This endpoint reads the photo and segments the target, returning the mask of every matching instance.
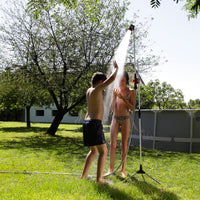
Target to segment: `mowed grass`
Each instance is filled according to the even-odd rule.
[[[66,200],[70,199],[77,200],[93,200],[97,199],[108,200],[112,199],[115,200],[144,200],[164,200],[183,199],[200,200],[200,154],[191,154],[172,152],[163,152],[156,150],[151,150],[143,149],[143,170],[161,183],[160,185],[146,175],[144,175],[144,180],[141,174],[137,174],[126,182],[122,182],[120,175],[120,169],[116,174],[106,178],[115,184],[112,186],[95,184],[95,179],[89,180],[81,180],[80,175],[83,168],[86,155],[90,149],[83,146],[81,125],[67,125],[61,124],[55,138],[43,134],[51,124],[32,124],[32,128],[26,128],[26,123],[14,122],[0,122],[0,199],[5,200],[28,200],[26,199],[35,200]],[[128,153],[126,170],[128,177],[139,170],[140,160],[139,153],[139,149],[131,147]],[[90,174],[95,176],[96,172],[97,159],[95,159],[91,167]],[[118,147],[116,157],[116,168],[120,163],[120,149]],[[109,164],[109,154],[108,156],[104,172],[107,172]],[[109,141],[108,127],[105,134],[108,141]]]

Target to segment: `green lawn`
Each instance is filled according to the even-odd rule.
[[[126,200],[130,199],[134,200],[171,200],[175,199],[192,200],[200,200],[200,154],[191,154],[172,152],[165,152],[143,149],[143,169],[150,175],[158,180],[162,184],[158,184],[146,175],[144,175],[145,181],[143,179],[141,174],[137,174],[127,182],[122,182],[119,171],[114,175],[106,177],[113,182],[115,186],[106,186],[97,184],[94,179],[89,181],[79,179],[84,165],[85,157],[89,149],[83,146],[81,125],[60,125],[56,138],[43,135],[49,124],[32,124],[32,128],[26,128],[26,123],[14,122],[0,122],[0,199],[5,200],[28,200],[26,199],[35,200],[66,200],[70,199],[77,200],[81,199],[86,200],[93,200],[97,199],[108,200],[112,199],[117,200]],[[139,170],[140,161],[138,148],[130,148],[128,154],[126,171],[129,176]],[[91,167],[90,174],[95,175],[97,158]],[[120,162],[120,150],[118,147],[116,158],[116,167]],[[105,172],[108,170],[109,156],[108,156],[105,168]],[[109,141],[109,132],[104,133]],[[19,172],[17,173],[2,173],[4,172]],[[47,173],[37,173],[39,172],[49,172]],[[30,174],[27,172],[35,172]]]

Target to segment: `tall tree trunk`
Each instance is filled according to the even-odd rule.
[[[30,128],[31,127],[30,118],[30,110],[31,106],[26,106],[26,117],[27,127]]]
[[[61,121],[62,121],[63,117],[65,114],[63,111],[58,111],[51,125],[47,131],[46,134],[48,134],[52,136],[55,136],[57,130],[59,126]]]

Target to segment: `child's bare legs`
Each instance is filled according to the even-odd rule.
[[[115,119],[112,120],[111,129],[110,148],[110,167],[108,173],[112,173],[114,170],[114,163],[116,151],[117,142],[117,138],[119,130],[119,125],[116,121]]]
[[[88,174],[90,166],[91,166],[92,162],[94,159],[98,151],[96,146],[91,146],[90,149],[89,153],[87,154],[85,164],[81,178],[83,179],[84,178],[88,178]]]
[[[127,150],[127,143],[129,135],[130,127],[130,120],[128,119],[126,120],[125,120],[121,126],[121,159],[123,160]],[[121,172],[121,175],[123,178],[126,177],[125,171],[126,159],[125,157],[124,163],[123,161]]]
[[[97,182],[101,183],[105,183],[107,181],[103,180],[103,172],[106,160],[107,152],[108,151],[107,148],[106,144],[101,144],[103,145],[92,146],[90,147],[90,151],[86,157],[85,165],[83,171],[81,178],[84,179],[84,178],[88,178],[88,175],[89,169],[98,151],[99,155],[97,169]]]
[[[101,144],[103,145],[97,145],[96,148],[98,149],[99,155],[97,169],[97,176],[96,181],[99,183],[105,183],[108,181],[103,180],[103,172],[106,160],[107,152],[108,152],[106,144]]]

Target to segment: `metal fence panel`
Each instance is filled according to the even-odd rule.
[[[142,136],[142,147],[162,150],[167,151],[171,151],[186,152],[190,153],[194,152],[196,153],[200,153],[200,110],[141,110]],[[139,146],[138,118],[138,111],[136,111],[134,122],[134,127],[133,129],[131,145],[134,146]]]

